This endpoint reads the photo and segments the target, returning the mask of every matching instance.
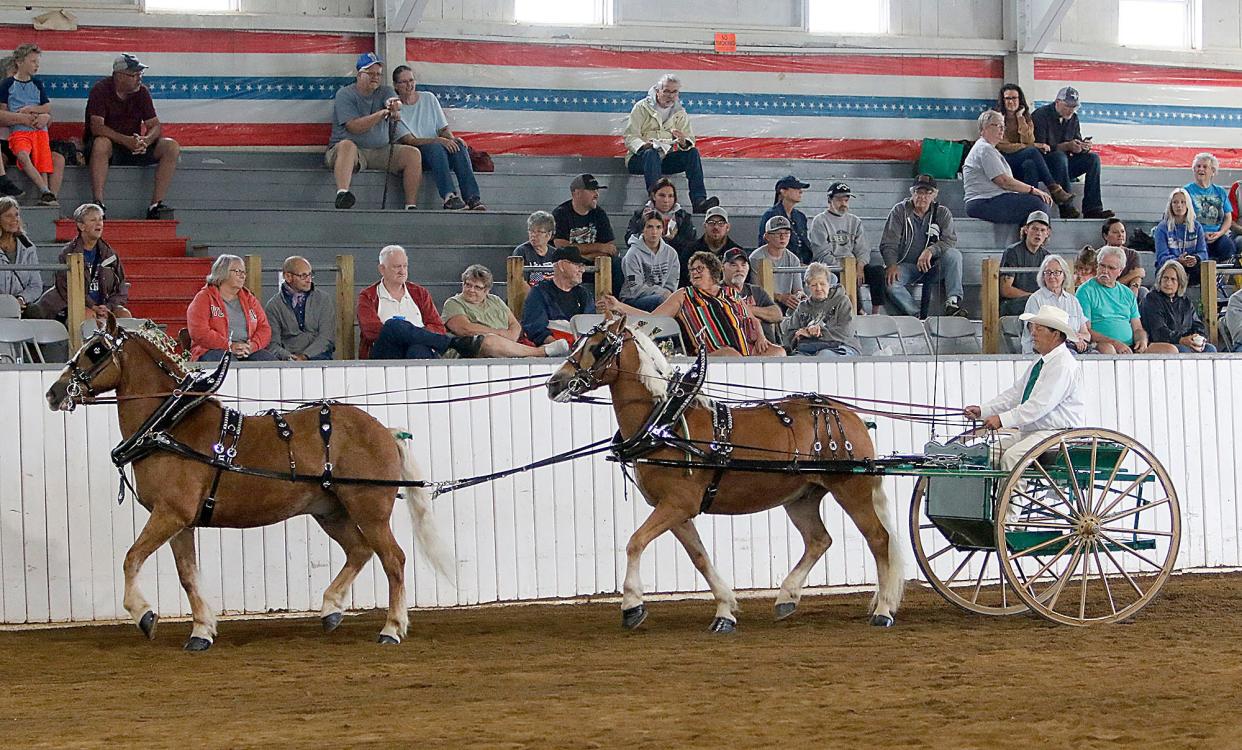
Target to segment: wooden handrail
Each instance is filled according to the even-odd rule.
[[[1215,260],[1209,260],[1199,263],[1203,316],[1208,341],[1215,345],[1219,343],[1217,339],[1218,334],[1217,315],[1218,306],[1217,287],[1217,264]]]
[[[506,281],[507,303],[514,316],[520,320],[522,315],[525,300],[530,288],[524,273],[524,258],[520,256],[509,256],[506,261]]]
[[[1000,306],[999,283],[1000,261],[995,258],[985,258],[982,263],[981,294],[983,332],[983,353],[988,354],[996,354],[1001,352],[1001,345],[1002,333],[1000,325]]]
[[[246,288],[257,297],[262,305],[262,277],[263,269],[262,256],[253,254],[245,256],[245,268],[247,273]]]
[[[775,292],[775,276],[773,264],[769,259],[760,259],[758,270],[759,286],[771,297]]]
[[[82,345],[81,330],[84,321],[86,289],[83,254],[79,252],[66,254],[67,272],[67,300],[66,319],[69,337],[70,353],[76,352]]]
[[[842,286],[843,286],[847,295],[851,301],[852,309],[858,311],[858,284],[859,276],[857,258],[850,256],[842,259],[842,265],[840,277]]]
[[[612,272],[612,257],[605,255],[596,256],[595,263],[595,295],[597,299],[604,294],[612,294],[613,287]]]
[[[335,357],[339,360],[347,360],[354,359],[356,355],[354,336],[355,315],[354,274],[354,255],[337,255],[336,289],[337,323]]]

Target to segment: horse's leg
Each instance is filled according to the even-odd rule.
[[[784,506],[790,520],[801,535],[804,542],[804,553],[783,581],[775,601],[775,619],[781,620],[791,616],[795,611],[809,572],[831,545],[832,540],[823,522],[821,511],[821,503],[825,490],[818,485],[810,485],[799,497]]]
[[[342,568],[324,592],[321,613],[321,620],[325,632],[332,632],[339,626],[343,618],[346,593],[373,553],[353,519],[343,512],[328,516],[315,516],[315,519],[328,536],[341,546],[346,555],[346,560]]]
[[[871,603],[871,624],[889,628],[893,623],[893,617],[900,603],[904,588],[904,566],[900,549],[890,526],[891,521],[890,506],[880,477],[853,477],[834,486],[833,491],[834,496],[862,533],[876,562],[878,581],[877,592]]]
[[[404,582],[405,555],[391,530],[389,516],[393,502],[390,497],[388,506],[389,512],[381,517],[369,517],[358,521],[358,526],[364,538],[379,557],[388,579],[389,591],[389,603],[387,620],[377,639],[380,644],[397,645],[406,634],[408,627],[408,612],[406,605]]]
[[[719,575],[713,566],[692,519],[688,519],[672,527],[672,532],[684,547],[697,570],[703,575],[709,586],[717,603],[716,614],[709,631],[719,633],[733,633],[736,629],[736,612],[740,609],[732,589]]]
[[[157,506],[125,556],[123,570],[125,579],[123,605],[148,639],[153,639],[158,620],[158,616],[152,609],[137,585],[137,576],[146,559],[159,548],[187,526],[185,522]]]
[[[188,526],[172,537],[170,541],[180,581],[190,603],[194,624],[191,635],[185,645],[186,651],[205,651],[212,645],[217,632],[217,621],[215,615],[199,591],[195,547],[195,529]]]
[[[640,570],[641,555],[650,542],[671,528],[689,519],[689,515],[682,510],[669,505],[659,504],[632,535],[627,544],[627,569],[623,585],[622,614],[622,626],[627,629],[637,628],[646,618],[647,614],[642,598],[642,590]]]

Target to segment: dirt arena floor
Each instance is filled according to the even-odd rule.
[[[162,622],[154,642],[146,642],[131,625],[0,633],[0,742],[5,747],[308,747],[589,748],[934,747],[938,748],[1067,747],[1221,748],[1242,746],[1242,575],[1185,575],[1170,580],[1161,596],[1131,623],[1087,629],[1053,625],[1027,616],[998,619],[963,614],[928,591],[913,586],[895,628],[885,631],[864,624],[865,595],[807,597],[793,621],[772,623],[770,599],[744,599],[740,632],[731,637],[706,634],[713,607],[702,600],[650,602],[651,616],[638,633],[620,632],[618,607],[612,604],[542,605],[413,613],[410,638],[394,649],[371,643],[382,622],[377,612],[349,618],[335,634],[324,636],[316,619],[224,621],[218,643],[204,655],[181,652],[189,624]]]

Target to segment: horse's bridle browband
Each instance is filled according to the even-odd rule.
[[[593,347],[594,362],[588,369],[581,366],[581,353],[568,357],[566,363],[572,366],[574,373],[570,378],[566,388],[575,396],[579,396],[600,386],[599,373],[607,369],[620,354],[626,340],[634,335],[627,329],[623,329],[621,333],[615,333],[608,329],[608,323],[605,321],[598,324],[586,334],[587,341],[601,332],[604,336],[603,341]]]
[[[95,399],[97,395],[92,385],[93,380],[104,368],[113,363],[113,359],[126,335],[123,330],[114,335],[102,329],[93,334],[82,351],[69,362],[70,380],[66,387],[66,391],[71,411],[78,403],[85,403],[86,398]],[[83,353],[91,356],[91,364],[85,371],[79,366],[78,359]]]

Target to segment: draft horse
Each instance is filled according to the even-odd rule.
[[[45,394],[52,410],[68,410],[115,390],[120,428],[125,439],[113,457],[125,446],[154,447],[131,454],[137,499],[151,515],[124,558],[124,606],[144,634],[153,639],[158,618],[135,582],[143,563],[160,546],[169,542],[193,615],[193,630],[184,648],[196,652],[209,649],[217,634],[217,619],[200,592],[195,550],[195,526],[250,528],[272,524],[308,513],[345,552],[346,562],[324,593],[320,619],[329,633],[341,623],[349,586],[374,553],[378,555],[389,582],[388,617],[377,639],[384,644],[398,644],[409,626],[404,583],[405,556],[389,526],[400,483],[417,481],[419,471],[401,440],[409,435],[390,429],[355,406],[326,402],[283,413],[244,417],[206,396],[163,429],[152,421],[187,376],[170,338],[154,327],[127,332],[109,315],[105,326],[89,338]],[[403,490],[421,551],[446,575],[451,567],[446,548],[433,529],[429,493],[420,486]],[[375,484],[336,482],[334,476],[379,479]],[[255,473],[248,474],[222,468],[224,464]],[[194,457],[212,457],[208,463]]]
[[[608,386],[619,427],[613,455],[634,467],[634,481],[653,510],[628,541],[622,604],[622,626],[631,630],[646,620],[640,575],[640,558],[648,544],[671,529],[709,585],[717,605],[711,632],[734,632],[738,607],[734,593],[714,568],[692,520],[701,513],[740,515],[783,507],[805,542],[804,553],[783,581],[774,604],[776,620],[794,614],[809,571],[832,544],[821,516],[821,500],[829,491],[862,532],[876,563],[879,585],[870,607],[870,623],[890,627],[904,589],[902,554],[893,534],[893,510],[878,475],[800,472],[795,465],[798,459],[865,459],[875,457],[875,449],[863,419],[844,405],[820,396],[806,395],[731,407],[696,396],[670,414],[664,407],[675,397],[688,395],[669,387],[673,368],[645,333],[627,326],[623,316],[603,323],[582,338],[546,384],[550,398],[563,403],[601,386]],[[784,464],[784,469],[773,473],[754,469]],[[750,460],[752,471],[737,468]]]

